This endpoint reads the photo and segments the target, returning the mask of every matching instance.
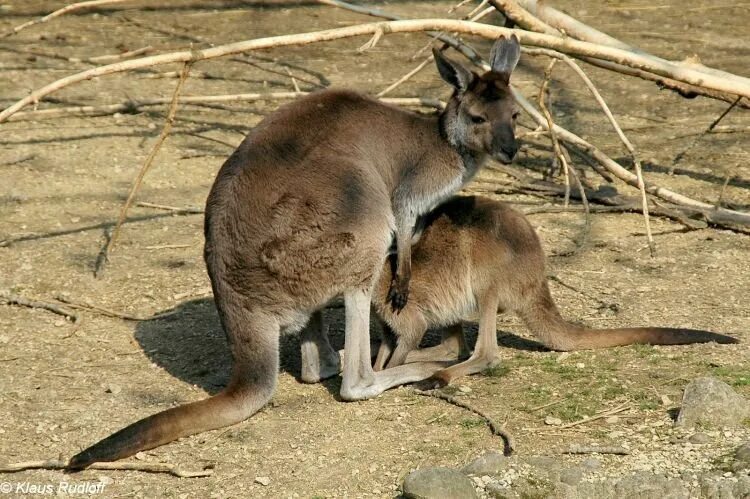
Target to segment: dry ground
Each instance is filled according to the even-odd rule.
[[[97,280],[92,274],[105,229],[115,218],[135,174],[159,131],[166,108],[152,108],[149,112],[104,117],[17,121],[0,125],[0,250],[0,288],[47,300],[63,292],[73,299],[141,315],[177,310],[169,319],[134,323],[85,313],[79,329],[50,312],[0,306],[0,455],[3,462],[66,456],[142,416],[216,392],[228,378],[228,353],[212,302],[202,259],[202,215],[179,216],[136,206],[106,273]],[[519,455],[553,455],[573,443],[629,444],[634,455],[605,458],[606,472],[614,475],[664,461],[664,469],[688,471],[720,467],[723,454],[750,436],[750,428],[711,432],[712,442],[690,451],[672,443],[670,409],[677,408],[685,383],[699,375],[717,375],[750,397],[749,236],[725,230],[684,230],[683,226],[660,218],[653,221],[658,257],[648,257],[641,217],[631,214],[596,214],[587,245],[573,257],[550,257],[550,272],[583,293],[552,283],[554,295],[566,316],[601,328],[625,325],[677,325],[721,331],[744,341],[734,346],[630,347],[562,355],[536,349],[515,317],[497,317],[505,369],[459,382],[471,390],[463,396],[501,421],[516,435]],[[371,401],[345,404],[337,399],[338,379],[312,386],[298,383],[298,337],[283,339],[283,370],[273,402],[250,420],[230,428],[182,440],[145,454],[144,460],[177,463],[189,469],[215,464],[213,477],[190,480],[135,472],[86,471],[71,478],[79,482],[109,476],[106,496],[164,497],[331,496],[394,496],[404,474],[424,465],[459,465],[500,443],[474,415],[434,399],[418,398],[406,388],[392,390]],[[156,7],[127,3],[117,8],[61,18],[0,42],[0,104],[4,107],[36,87],[86,67],[39,54],[88,57],[151,45],[160,51],[294,32],[348,25],[368,18],[312,3],[190,0],[153,3]],[[646,177],[705,201],[715,201],[727,172],[734,174],[724,198],[739,209],[750,209],[749,133],[707,135],[678,165],[677,176],[666,175],[672,161],[727,105],[706,99],[686,100],[646,83],[592,69],[590,73],[647,162]],[[705,63],[743,75],[750,65],[750,47],[742,33],[750,19],[746,6],[719,8],[712,2],[663,2],[656,6],[637,0],[600,3],[564,0],[556,3],[582,20],[667,58],[698,54]],[[180,107],[175,129],[158,157],[138,199],[175,206],[201,206],[217,169],[245,132],[276,107],[278,102]],[[374,50],[359,55],[360,39],[259,53],[262,67],[289,70],[310,80],[376,92],[414,66],[410,57],[426,40],[418,35],[385,37]],[[561,66],[552,85],[556,119],[620,158],[624,152],[583,86]],[[186,95],[291,90],[289,78],[244,64],[220,60],[195,65],[213,78],[191,78],[186,85]],[[90,104],[171,95],[176,80],[148,78],[147,72],[107,77],[81,84],[53,96],[66,104]],[[571,249],[583,226],[580,214],[532,214],[549,255]],[[65,2],[6,0],[0,4],[0,25],[4,30]],[[616,421],[600,421],[568,430],[553,430],[542,421],[550,414],[568,422],[627,402],[633,407]],[[430,67],[395,93],[446,98],[448,91]],[[392,1],[382,8],[413,17],[444,16],[452,2]],[[529,95],[536,95],[544,60],[524,60],[514,82]],[[26,471],[1,480],[55,483],[65,476],[55,471]],[[541,169],[546,153],[530,143],[516,163]],[[487,180],[510,180],[491,166],[468,191],[491,193]],[[747,110],[734,110],[723,123],[750,126]],[[342,343],[340,309],[332,309],[334,342]],[[542,199],[519,196],[502,196],[524,208]],[[270,477],[270,486],[254,483],[254,477]],[[559,399],[559,403],[538,411],[530,409]]]

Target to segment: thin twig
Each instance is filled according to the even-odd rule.
[[[723,202],[724,195],[729,183],[734,176],[734,173],[728,172],[725,177],[722,187],[715,205],[716,209],[720,209]]]
[[[545,101],[545,97],[548,93],[547,89],[556,60],[552,59],[545,70],[543,83],[540,88],[539,97],[539,105],[547,121],[549,134],[552,142],[554,152],[564,173],[565,190],[564,195],[564,206],[567,208],[569,204],[570,194],[570,177],[572,176],[576,182],[584,208],[584,229],[580,237],[576,239],[576,243],[574,249],[563,256],[571,256],[581,249],[585,244],[590,232],[591,224],[589,203],[582,183],[578,175],[569,163],[560,144],[554,129],[554,125],[551,114]]]
[[[143,321],[160,320],[174,315],[178,312],[176,311],[167,312],[150,316],[139,316],[115,311],[95,305],[82,303],[77,303],[62,295],[57,295],[55,299],[73,308],[87,311],[110,317],[131,321]]]
[[[152,46],[146,46],[141,48],[129,51],[124,52],[119,54],[96,56],[96,57],[87,58],[86,61],[98,64],[103,63],[111,63],[117,61],[122,60],[141,55],[145,54],[154,50]]]
[[[117,113],[137,113],[144,107],[163,105],[171,102],[171,98],[148,98],[146,99],[130,99],[120,103],[97,106],[74,106],[19,112],[10,117],[9,121],[67,116],[73,114],[81,114],[93,116],[111,115]],[[210,103],[271,101],[292,99],[309,94],[306,92],[298,92],[249,93],[239,94],[179,96],[178,101],[180,105],[197,105]],[[400,106],[410,106],[442,109],[446,104],[438,99],[423,97],[404,97],[402,98],[385,98],[380,101]]]
[[[414,388],[414,392],[418,395],[437,398],[443,400],[459,407],[463,408],[476,414],[486,421],[493,434],[502,437],[504,444],[503,454],[507,456],[512,454],[515,446],[512,436],[500,425],[484,412],[467,403],[460,400],[454,397],[437,390],[428,390],[426,391]]]
[[[607,446],[603,447],[597,446],[590,446],[572,445],[567,449],[562,451],[563,454],[604,454],[625,455],[629,455],[631,452],[623,447],[617,446]]]
[[[564,172],[565,191],[564,202],[564,206],[568,207],[570,195],[570,189],[569,168],[565,157],[562,152],[557,136],[554,130],[554,125],[551,114],[545,102],[548,91],[548,87],[556,60],[552,59],[545,70],[542,84],[539,91],[538,100],[539,106],[547,121],[548,125],[548,129],[553,148],[554,153],[560,165],[560,169]]]
[[[0,166],[10,166],[26,162],[33,159],[37,156],[34,154],[28,154],[12,160],[6,162],[0,163]]]
[[[188,76],[191,66],[191,62],[184,62],[180,77],[175,89],[164,126],[157,140],[146,159],[137,176],[132,186],[127,199],[121,209],[118,220],[113,230],[112,235],[105,246],[104,253],[104,261],[107,261],[110,253],[114,249],[121,227],[127,216],[127,213],[140,187],[142,181],[146,173],[150,167],[161,146],[166,139],[172,127],[177,108],[178,98],[180,92]]]
[[[17,33],[22,30],[37,24],[45,23],[52,19],[56,18],[74,11],[106,5],[125,2],[129,0],[91,0],[87,1],[74,3],[53,12],[43,17],[24,23],[13,28],[10,31],[0,34],[0,38],[8,37]]]
[[[137,202],[135,206],[151,208],[168,211],[177,212],[181,214],[201,214],[205,212],[202,208],[194,207],[177,207],[166,205],[147,202]]]
[[[194,471],[184,470],[176,465],[165,463],[127,462],[117,461],[119,462],[97,462],[90,465],[85,469],[100,470],[114,470],[141,471],[151,473],[166,473],[181,478],[194,478],[211,476],[213,473],[213,467],[207,467],[199,471]],[[0,465],[0,472],[9,473],[34,469],[61,470],[68,470],[68,462],[61,459],[49,459],[51,460],[29,461]]]
[[[586,424],[597,420],[602,419],[629,409],[632,407],[630,404],[626,404],[619,407],[599,413],[599,414],[589,417],[584,417],[583,419],[563,425],[558,427],[560,429],[565,429],[574,427],[582,424]]]
[[[29,299],[16,294],[11,293],[7,291],[0,291],[0,301],[8,305],[14,305],[37,309],[43,309],[65,317],[72,321],[73,323],[77,323],[80,319],[78,315],[73,312],[66,309],[57,304],[43,301]]]
[[[419,72],[434,60],[434,56],[430,55],[414,68],[386,88],[375,95],[378,97],[382,97],[389,93],[402,84],[407,81]],[[478,21],[493,11],[492,7],[481,12],[473,18],[469,21]],[[446,49],[450,44],[444,41],[443,45],[438,49],[442,51]],[[441,32],[434,35],[433,38],[438,39],[442,36],[447,36],[445,33]],[[432,42],[425,47],[429,47],[433,42]],[[457,44],[462,42],[456,40]],[[417,54],[421,53],[420,50]]]
[[[738,96],[719,116],[712,121],[710,125],[697,136],[685,149],[675,156],[668,174],[673,175],[676,166],[689,151],[707,134],[713,131],[714,129],[721,121],[725,117],[735,108],[742,98]]]

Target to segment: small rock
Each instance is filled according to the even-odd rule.
[[[458,387],[458,391],[462,393],[471,393],[472,391],[473,390],[469,387],[464,385],[462,385]]]
[[[711,438],[705,433],[701,432],[697,432],[689,437],[689,442],[693,444],[706,444],[711,442]]]
[[[259,484],[265,487],[270,485],[271,481],[270,477],[263,476],[259,477],[255,477],[254,482]]]
[[[477,476],[486,475],[496,475],[500,473],[506,468],[508,459],[498,451],[490,451],[478,457],[463,467],[461,470],[464,474]]]
[[[615,424],[620,422],[620,418],[617,416],[610,416],[605,419],[605,421],[606,423],[611,424]]]
[[[732,470],[737,471],[745,469],[750,470],[750,440],[737,449],[734,455],[734,460],[732,464]]]
[[[687,386],[683,395],[682,406],[676,422],[677,426],[693,426],[699,423],[716,426],[735,426],[750,415],[750,404],[727,384],[715,378],[709,377],[703,377],[690,382]]]
[[[432,467],[417,470],[409,474],[403,482],[403,495],[408,498],[419,499],[442,499],[447,497],[459,499],[469,498],[473,499],[478,497],[471,480],[459,471],[442,467]]]
[[[122,389],[119,385],[113,384],[108,384],[105,389],[105,393],[110,393],[114,395],[116,395],[120,393]]]
[[[562,424],[562,420],[558,418],[551,416],[546,416],[544,422],[545,424],[554,426],[558,426]]]
[[[585,368],[585,364],[583,363],[576,363],[575,367],[579,369],[583,369]]]

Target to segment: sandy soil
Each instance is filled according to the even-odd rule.
[[[82,312],[80,327],[46,311],[0,306],[0,456],[8,462],[67,456],[138,418],[216,392],[228,378],[228,352],[210,295],[202,257],[202,218],[134,206],[112,259],[100,279],[92,275],[106,228],[112,225],[133,179],[161,128],[165,106],[137,114],[13,121],[0,127],[0,288],[49,301],[63,292],[70,299],[137,315],[177,311],[164,320],[133,322]],[[629,443],[634,455],[605,457],[605,472],[617,476],[651,461],[681,471],[720,468],[723,454],[750,437],[750,427],[711,433],[713,441],[686,454],[668,441],[674,436],[670,411],[677,407],[686,382],[700,375],[716,375],[750,397],[750,314],[746,302],[750,281],[749,236],[718,229],[687,230],[680,224],[660,218],[652,220],[658,254],[649,258],[641,218],[633,214],[594,214],[587,244],[572,257],[554,256],[572,248],[584,227],[580,213],[529,215],[550,254],[550,272],[580,293],[553,282],[553,294],[566,316],[600,328],[627,325],[676,325],[720,331],[743,340],[733,346],[629,347],[562,355],[538,349],[515,317],[497,317],[506,371],[463,379],[464,398],[504,422],[516,437],[520,456],[554,455],[572,443]],[[284,337],[280,383],[272,403],[243,424],[179,441],[140,456],[146,461],[176,463],[188,469],[216,466],[212,477],[187,480],[149,473],[87,471],[69,478],[57,471],[31,471],[0,477],[0,481],[48,483],[107,480],[106,497],[395,496],[404,474],[423,465],[459,465],[500,444],[475,415],[437,400],[417,397],[407,388],[396,389],[368,402],[344,403],[338,400],[338,379],[312,386],[299,383],[298,337]],[[0,105],[5,107],[32,89],[88,66],[50,56],[89,57],[152,45],[157,52],[365,22],[366,17],[309,3],[189,0],[146,9],[138,2],[59,19],[0,42]],[[589,72],[645,160],[647,178],[710,203],[717,199],[726,174],[733,174],[723,198],[736,209],[750,209],[750,152],[747,132],[706,135],[677,165],[677,175],[667,175],[672,162],[727,105],[707,99],[686,100],[647,83],[593,69]],[[426,41],[417,35],[386,36],[373,51],[358,53],[361,39],[254,53],[258,65],[282,72],[277,74],[225,59],[195,65],[210,77],[189,79],[185,94],[219,94],[292,90],[285,68],[297,75],[303,88],[313,87],[304,80],[377,92],[414,66],[411,57]],[[716,8],[713,2],[645,4],[636,0],[599,3],[568,1],[555,2],[585,22],[660,55],[675,59],[696,53],[704,63],[746,75],[750,49],[741,35],[749,20],[746,7]],[[175,127],[145,181],[138,200],[175,206],[201,206],[218,168],[248,130],[279,104],[275,102],[180,107]],[[626,154],[585,89],[569,71],[559,66],[552,87],[556,119],[619,158]],[[71,87],[52,96],[65,104],[107,104],[131,98],[169,97],[177,80],[143,72],[110,76]],[[64,2],[7,0],[0,5],[0,31],[51,10]],[[394,93],[446,98],[448,91],[430,66]],[[547,415],[570,421],[626,403],[632,407],[616,421],[601,421],[557,431],[543,424]],[[452,2],[391,1],[382,8],[413,17],[444,16]],[[545,61],[525,58],[515,79],[516,86],[535,97]],[[536,141],[527,144],[516,163],[538,179],[550,156]],[[489,195],[510,178],[491,165],[467,191]],[[341,309],[331,309],[334,343],[343,344]],[[499,195],[523,209],[546,202],[535,197]],[[734,110],[722,124],[750,126],[747,110]],[[256,477],[270,477],[268,486],[253,482]],[[632,195],[630,187],[614,184],[620,192]],[[532,409],[559,399],[559,403],[540,410]],[[558,456],[573,463],[578,457]]]

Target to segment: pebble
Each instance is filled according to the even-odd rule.
[[[551,416],[546,416],[544,422],[545,424],[554,426],[558,426],[562,424],[562,419]]]
[[[254,479],[254,482],[259,484],[263,486],[268,486],[272,483],[270,477],[265,476],[261,476]]]

